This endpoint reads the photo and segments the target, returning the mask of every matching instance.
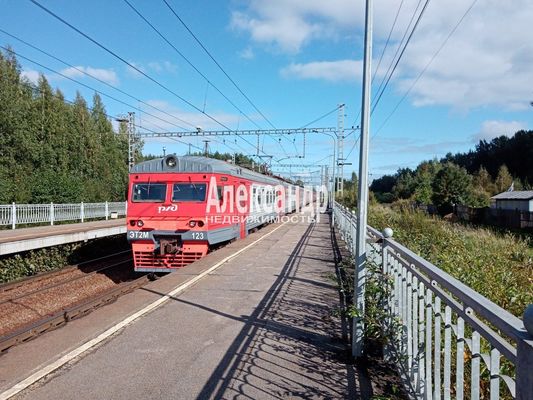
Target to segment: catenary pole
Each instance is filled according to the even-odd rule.
[[[355,358],[363,356],[363,344],[365,300],[366,262],[366,241],[367,219],[368,193],[368,153],[370,118],[371,72],[372,46],[372,0],[366,0],[365,25],[364,62],[362,96],[362,111],[359,166],[358,206],[357,215],[357,225],[354,288],[354,304],[358,313],[353,319],[352,354]]]

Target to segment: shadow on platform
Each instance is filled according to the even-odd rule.
[[[258,399],[369,399],[373,391],[363,368],[354,368],[343,332],[348,330],[343,321],[333,315],[339,308],[339,292],[331,276],[335,276],[336,249],[331,236],[329,220],[309,226],[293,250],[274,283],[251,315],[238,317],[178,298],[172,300],[245,323],[243,327],[196,399],[235,399],[239,398]]]

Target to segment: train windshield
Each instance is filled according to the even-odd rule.
[[[166,197],[166,191],[167,185],[159,183],[139,183],[134,185],[133,190],[132,202],[164,202]]]
[[[204,183],[178,183],[173,185],[172,201],[177,202],[201,202],[205,201],[207,185]]]

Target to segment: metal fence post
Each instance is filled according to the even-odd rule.
[[[356,229],[357,231],[357,225],[356,227],[357,220],[356,209],[355,209],[351,211],[350,226],[351,224],[351,235],[352,239],[351,248],[351,252],[355,257],[356,251],[356,238],[357,234]]]
[[[108,200],[107,202],[106,200],[105,205],[105,219],[108,220],[109,216]]]
[[[523,317],[524,325],[529,334],[529,338],[525,338],[517,342],[516,378],[515,376],[516,390],[516,400],[533,400],[533,319],[533,303],[526,308]]]
[[[84,204],[85,203],[81,202],[80,209],[80,219],[83,224],[84,221]]]
[[[15,229],[16,227],[16,205],[14,201],[12,204],[12,229]]]
[[[50,204],[50,225],[54,225],[54,206],[52,201]]]

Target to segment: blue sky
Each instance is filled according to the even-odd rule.
[[[472,148],[479,138],[490,139],[501,134],[510,135],[519,129],[531,129],[533,124],[533,67],[533,36],[530,32],[530,23],[533,19],[533,3],[526,1],[478,0],[446,44],[385,125],[385,120],[470,6],[470,1],[451,0],[444,2],[431,1],[372,118],[371,128],[370,172],[373,177],[395,172],[398,167],[415,167],[420,161]],[[265,116],[278,128],[298,128],[332,110],[340,103],[346,104],[345,127],[355,125],[360,110],[364,8],[362,0],[273,0],[187,1],[167,0],[177,13]],[[39,0],[44,5],[199,108],[205,111],[232,129],[269,128],[268,124],[236,89],[198,45],[161,0],[128,0],[226,96],[252,120],[254,125],[211,86],[121,0],[102,1]],[[1,45],[10,44],[17,52],[143,110],[136,112],[137,124],[152,130],[180,130],[178,118],[205,129],[223,129],[215,123],[58,21],[27,0],[0,0],[0,28],[90,73],[164,112],[152,109],[0,33]],[[375,19],[373,67],[376,67],[399,8],[398,18],[375,81],[374,96],[419,2],[415,0],[375,0],[374,15]],[[307,136],[306,159],[285,159],[281,163],[316,164],[331,162],[331,139],[325,135]],[[77,89],[89,100],[93,92],[22,59],[22,68],[28,79],[35,80],[38,72],[44,72],[53,86],[61,89],[72,100]],[[303,137],[283,138],[280,147],[277,136],[261,138],[262,150],[278,159],[303,154]],[[238,137],[223,139],[219,137],[210,142],[211,150],[255,153],[255,148]],[[188,146],[169,140],[146,140],[145,151],[158,154],[164,145],[168,152],[184,153]],[[345,155],[353,148],[345,175],[355,169],[358,161],[357,131],[346,138]],[[103,96],[109,115],[117,115],[132,110],[128,107]],[[312,126],[333,128],[338,123],[335,112]],[[203,146],[201,139],[192,139],[194,145]],[[252,144],[256,137],[247,137]]]

